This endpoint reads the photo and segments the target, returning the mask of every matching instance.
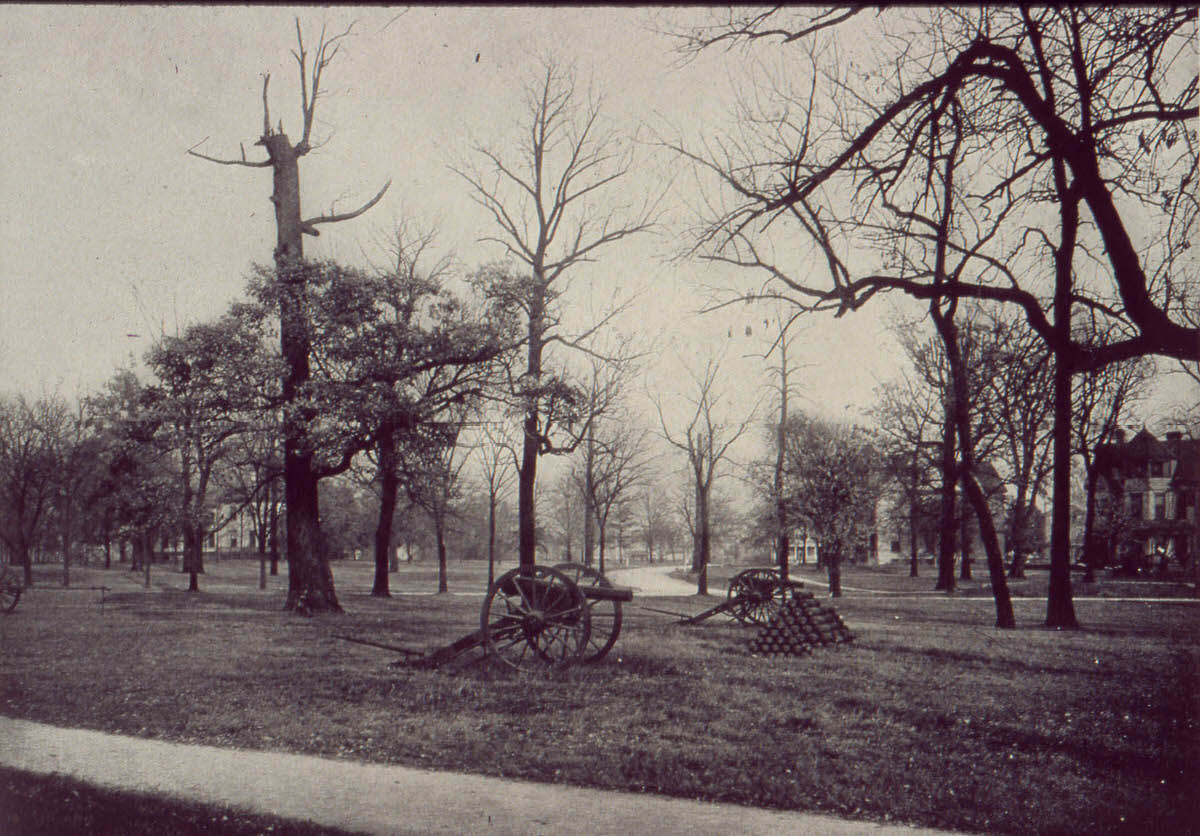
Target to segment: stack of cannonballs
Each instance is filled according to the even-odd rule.
[[[811,592],[795,589],[776,615],[750,642],[751,653],[767,655],[802,655],[809,652],[815,646],[853,641],[853,634],[845,625],[836,611],[821,604]]]

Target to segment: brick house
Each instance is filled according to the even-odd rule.
[[[1200,518],[1200,439],[1183,439],[1181,432],[1168,432],[1162,441],[1144,428],[1128,442],[1123,431],[1118,430],[1115,442],[1097,446],[1095,461],[1099,476],[1097,491],[1097,532],[1101,555],[1107,565],[1121,565],[1128,569],[1139,569],[1174,561],[1181,566],[1194,568],[1198,550],[1198,522]]]

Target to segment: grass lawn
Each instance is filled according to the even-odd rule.
[[[186,594],[186,577],[157,566],[150,591],[125,569],[73,569],[71,590],[52,588],[54,570],[0,621],[0,713],[33,720],[173,740],[437,767],[603,788],[633,790],[986,832],[1056,834],[1200,832],[1200,604],[1124,603],[1097,595],[1077,600],[1082,631],[1043,630],[1045,601],[1017,596],[1018,630],[995,631],[991,600],[977,595],[926,595],[934,578],[912,581],[902,572],[847,568],[847,596],[833,603],[857,639],[798,658],[756,658],[745,649],[754,631],[719,616],[694,627],[675,626],[667,615],[627,607],[622,635],[610,656],[597,666],[519,676],[476,663],[431,672],[390,666],[395,654],[336,640],[338,632],[416,648],[437,646],[477,628],[484,581],[479,567],[454,565],[448,595],[436,596],[436,573],[431,567],[404,568],[393,577],[394,599],[370,599],[370,565],[337,563],[334,573],[346,615],[302,619],[282,612],[284,577],[257,590],[257,563],[210,563],[198,594]],[[687,596],[641,603],[694,614],[718,601]],[[710,589],[718,592],[736,567],[714,567]],[[804,568],[797,576],[823,597],[822,578]]]

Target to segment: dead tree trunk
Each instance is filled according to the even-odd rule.
[[[314,466],[314,454],[307,440],[307,429],[314,416],[301,397],[310,377],[308,332],[305,305],[307,272],[304,265],[302,239],[304,234],[319,235],[316,225],[352,219],[364,213],[381,199],[390,181],[373,199],[355,211],[302,219],[300,196],[299,159],[310,151],[311,132],[322,74],[335,57],[346,32],[327,39],[323,31],[310,66],[298,20],[296,24],[298,48],[294,53],[300,67],[303,126],[302,140],[293,145],[281,127],[271,128],[268,101],[269,74],[263,78],[263,131],[257,143],[266,149],[268,160],[219,159],[190,150],[191,155],[221,164],[272,168],[274,190],[271,199],[276,211],[277,241],[274,257],[279,288],[280,346],[286,369],[281,389],[284,403],[284,479],[286,556],[289,566],[289,587],[286,608],[304,614],[340,610],[328,561],[323,549],[319,522],[318,475]]]

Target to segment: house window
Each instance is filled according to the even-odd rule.
[[[1153,495],[1154,499],[1154,519],[1159,520],[1166,520],[1166,493],[1157,493]]]
[[[1130,506],[1129,510],[1131,518],[1136,519],[1143,519],[1143,495],[1139,493],[1130,493],[1129,498]]]
[[[1152,477],[1160,477],[1164,476],[1164,462],[1160,461],[1153,461],[1150,465],[1150,472]]]

